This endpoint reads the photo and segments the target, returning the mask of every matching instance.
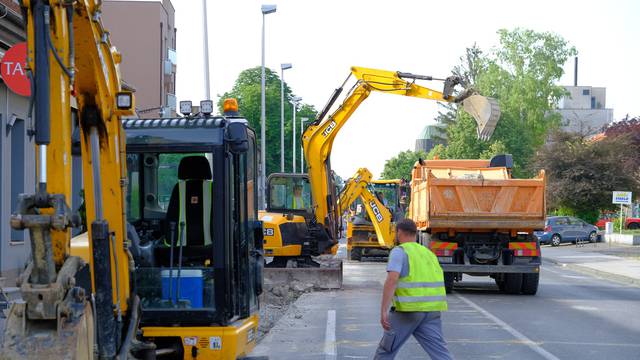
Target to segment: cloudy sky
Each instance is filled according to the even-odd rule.
[[[640,115],[640,104],[637,86],[640,76],[638,61],[640,57],[640,1],[465,1],[378,1],[330,0],[320,1],[286,0],[264,2],[251,0],[221,1],[208,0],[210,62],[212,94],[221,94],[231,88],[239,72],[247,68],[260,65],[262,15],[259,7],[264,3],[276,3],[278,12],[266,16],[267,41],[266,66],[278,70],[281,63],[292,63],[294,68],[285,72],[285,80],[302,99],[319,109],[325,104],[332,92],[344,79],[353,65],[446,77],[466,48],[476,42],[482,49],[489,49],[497,44],[496,29],[521,27],[558,33],[578,49],[580,59],[579,85],[607,87],[607,107],[613,108],[615,120],[628,114]],[[424,126],[432,122],[437,109],[435,102],[390,95],[374,93],[356,112],[337,137],[332,154],[332,166],[342,177],[348,177],[359,167],[368,167],[375,175],[381,172],[385,160],[406,149],[413,149],[416,136]],[[195,103],[204,98],[202,4],[202,0],[172,0],[176,13],[178,65],[177,70],[177,95],[179,100],[192,99]],[[564,67],[566,73],[560,84],[573,84],[573,60]],[[441,85],[433,84],[439,90]]]

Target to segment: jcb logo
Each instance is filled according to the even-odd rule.
[[[374,214],[376,219],[379,223],[383,221],[383,216],[380,211],[377,205],[374,201],[370,201],[370,205]]]
[[[331,121],[325,130],[323,130],[322,135],[326,138],[333,130],[336,126],[336,122],[333,120],[331,120]]]

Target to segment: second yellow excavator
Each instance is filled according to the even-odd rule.
[[[265,255],[275,257],[270,266],[282,267],[287,265],[291,259],[299,266],[317,266],[310,257],[326,253],[333,253],[337,252],[339,235],[342,228],[341,213],[338,206],[338,196],[330,161],[332,147],[336,136],[362,102],[374,91],[431,100],[458,103],[473,117],[478,125],[478,138],[488,139],[494,132],[500,113],[497,101],[480,95],[471,89],[464,89],[454,97],[454,88],[459,85],[464,85],[460,77],[454,76],[443,79],[403,72],[380,70],[353,66],[349,75],[340,87],[335,90],[330,99],[317,118],[305,130],[302,137],[303,150],[308,166],[308,175],[294,174],[271,174],[267,186],[267,209],[259,215],[264,227]],[[352,75],[357,80],[341,104],[329,115],[331,109],[342,93]],[[445,84],[442,92],[416,84],[416,80],[441,81]]]

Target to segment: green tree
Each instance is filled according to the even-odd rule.
[[[280,92],[281,86],[281,81],[277,73],[266,67],[265,71],[266,125],[266,169],[267,175],[276,172],[280,172],[280,142],[281,96]],[[236,98],[239,106],[239,112],[248,120],[250,125],[256,132],[258,143],[260,142],[261,82],[261,67],[255,67],[241,71],[232,89],[223,94],[218,105],[221,112],[223,100],[227,98]],[[289,101],[295,96],[292,90],[285,82],[284,87],[285,109],[285,132],[284,139],[285,171],[289,173],[292,169],[292,121],[293,107]],[[301,148],[300,118],[305,117],[314,120],[317,112],[312,105],[301,104],[296,115],[296,156],[297,170],[299,166],[299,152]]]
[[[537,149],[544,144],[549,132],[559,125],[560,115],[554,111],[560,98],[565,94],[564,88],[555,84],[563,74],[563,66],[569,57],[575,55],[576,51],[561,36],[547,32],[536,32],[524,29],[507,30],[503,29],[498,31],[500,46],[490,54],[486,55],[479,53],[475,57],[471,57],[475,76],[475,87],[481,94],[497,98],[501,108],[501,117],[490,143],[477,140],[475,122],[465,112],[457,112],[455,122],[448,127],[447,132],[448,141],[447,156],[451,158],[479,158],[499,149],[513,154],[515,166],[514,171],[516,175],[527,176],[531,174],[531,161]],[[502,145],[492,145],[498,141]]]
[[[546,170],[548,205],[550,210],[558,214],[573,215],[591,223],[596,221],[600,210],[615,209],[615,205],[611,204],[612,191],[621,190],[637,191],[639,187],[639,181],[634,171],[629,171],[627,160],[637,155],[628,136],[608,137],[599,141],[586,141],[577,134],[558,133],[554,134],[549,144],[542,147],[538,153],[534,162],[534,168]]]
[[[415,164],[418,159],[427,159],[427,154],[422,151],[415,151],[407,150],[401,152],[396,156],[386,161],[381,176],[382,179],[411,179],[411,172]]]

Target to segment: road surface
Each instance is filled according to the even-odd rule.
[[[510,295],[500,294],[491,279],[466,277],[459,287],[448,298],[450,311],[443,315],[444,333],[455,359],[608,359],[638,359],[640,352],[640,288],[622,285],[571,271],[563,267],[545,262],[542,269],[540,289],[536,296]],[[274,359],[371,359],[382,332],[379,322],[379,302],[385,271],[382,263],[345,263],[345,285],[342,291],[304,294],[256,348],[255,354],[269,355]],[[425,359],[426,355],[415,340],[411,338],[405,345],[396,359]]]

